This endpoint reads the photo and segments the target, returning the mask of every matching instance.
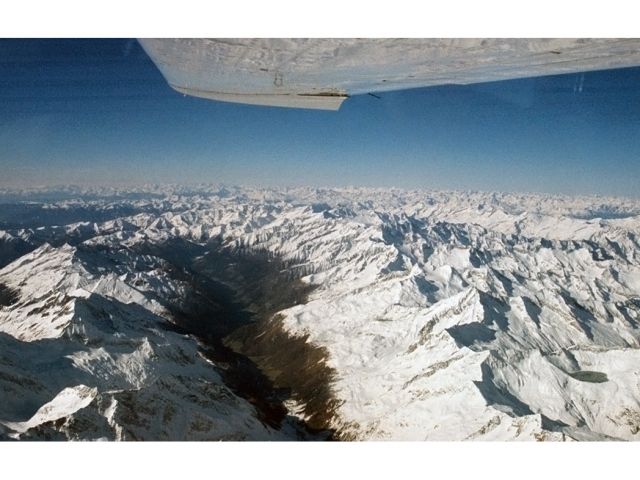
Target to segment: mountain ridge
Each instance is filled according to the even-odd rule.
[[[640,238],[640,201],[628,199],[366,189],[268,189],[203,187],[196,189],[162,187],[148,196],[93,198],[82,205],[80,221],[63,225],[17,225],[0,234],[4,244],[17,239],[30,246],[31,253],[18,252],[0,271],[0,284],[19,297],[0,309],[0,337],[12,348],[3,356],[6,366],[21,361],[20,345],[60,344],[63,351],[70,343],[95,344],[90,356],[84,347],[69,355],[91,376],[54,392],[44,381],[25,376],[48,392],[49,399],[3,380],[5,395],[32,396],[32,416],[68,388],[98,388],[90,403],[65,417],[67,423],[80,416],[108,438],[154,438],[154,434],[186,438],[217,438],[212,415],[178,434],[154,420],[159,411],[149,412],[145,428],[118,423],[120,437],[109,424],[115,418],[99,378],[116,380],[119,367],[113,352],[99,352],[101,342],[114,347],[122,337],[138,338],[136,347],[127,353],[141,360],[123,366],[152,375],[152,352],[167,350],[159,368],[173,371],[179,355],[171,349],[178,345],[195,363],[183,369],[208,370],[197,339],[157,328],[173,320],[176,306],[190,295],[195,274],[232,286],[252,314],[263,311],[262,326],[251,335],[263,336],[277,319],[278,341],[302,339],[303,353],[334,372],[326,377],[323,368],[306,372],[329,387],[332,408],[314,425],[342,439],[487,440],[636,439],[640,426],[640,394],[637,389],[640,336]],[[281,428],[261,423],[253,406],[227,389],[238,410],[224,418],[228,438],[237,422],[247,424],[235,434],[249,438],[304,438],[296,422],[319,412],[302,413],[310,395],[299,392],[290,366],[262,349],[252,353],[250,337],[230,343],[250,356],[264,372],[284,371],[279,388],[290,389],[287,419]],[[241,292],[241,267],[267,286],[277,274],[311,287],[306,295],[276,302],[269,308],[269,293]],[[0,422],[18,438],[36,434],[30,419],[7,408],[0,412]],[[46,422],[48,435],[82,439],[83,431],[54,426],[58,420]],[[253,267],[242,267],[241,252],[265,254]],[[226,388],[215,366],[205,377],[221,392]],[[167,400],[159,390],[151,396],[179,412],[182,399]],[[61,200],[42,206],[54,210],[79,203],[75,200]],[[190,385],[174,379],[187,399]],[[136,423],[135,407],[128,407],[127,421]],[[113,209],[127,214],[100,221]],[[211,255],[233,252],[218,263]],[[266,303],[250,307],[252,297]],[[193,300],[194,309],[206,300]]]

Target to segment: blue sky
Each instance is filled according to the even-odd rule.
[[[381,100],[367,95],[350,97],[338,112],[275,108],[222,103],[182,96],[171,89],[135,40],[0,40],[0,187],[74,183],[79,184],[190,183],[203,182],[258,185],[391,186],[407,188],[487,190],[640,196],[640,68],[624,69],[461,86],[442,86],[380,94]]]

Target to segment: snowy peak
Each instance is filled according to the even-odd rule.
[[[636,439],[640,429],[640,395],[637,388],[640,331],[640,202],[630,199],[548,196],[469,192],[426,192],[385,189],[281,189],[161,187],[143,192],[92,192],[90,201],[66,199],[29,208],[39,214],[3,226],[0,245],[21,245],[22,250],[5,248],[9,259],[0,271],[0,337],[3,375],[0,386],[8,400],[0,411],[3,433],[18,438],[202,439],[243,438],[300,438],[305,415],[341,439],[528,440]],[[264,350],[266,337],[279,347],[294,346],[310,383],[296,382],[292,361],[281,354]],[[321,388],[326,402],[313,402],[308,385]],[[243,384],[269,385],[262,390],[241,391]],[[246,372],[261,376],[259,382],[243,381]],[[313,410],[331,404],[330,412]],[[261,346],[252,357],[251,343]]]

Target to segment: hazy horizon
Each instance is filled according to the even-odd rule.
[[[304,190],[323,190],[340,192],[361,191],[389,191],[409,194],[413,193],[436,194],[461,194],[496,195],[549,198],[585,198],[627,201],[635,201],[640,200],[640,193],[632,194],[567,193],[554,193],[539,191],[515,191],[503,190],[439,188],[418,187],[413,188],[394,186],[373,186],[351,185],[334,186],[320,185],[289,185],[271,186],[256,184],[225,183],[209,182],[175,183],[150,183],[104,184],[97,183],[81,185],[72,183],[66,184],[37,185],[23,186],[0,186],[0,202],[25,201],[45,201],[83,199],[82,194],[98,199],[112,194],[125,195],[129,193],[137,195],[157,195],[183,189],[186,194],[206,194],[208,190],[223,189],[237,189],[241,192],[254,190],[259,191],[294,192]]]

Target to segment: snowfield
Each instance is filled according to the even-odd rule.
[[[640,199],[548,196],[528,194],[405,191],[392,189],[283,189],[158,187],[83,191],[71,187],[55,192],[40,191],[0,192],[0,199],[15,206],[33,197],[39,200],[11,214],[0,214],[0,437],[74,439],[231,439],[276,440],[308,438],[301,430],[308,393],[282,402],[288,413],[278,425],[264,420],[255,401],[225,382],[224,364],[203,354],[202,339],[170,327],[194,284],[186,265],[202,262],[212,245],[230,251],[267,252],[283,262],[289,275],[309,286],[309,295],[268,314],[280,321],[285,333],[323,351],[334,407],[322,426],[339,439],[367,440],[637,440],[640,435]],[[263,358],[255,361],[269,376],[276,369]],[[296,361],[282,367],[295,375]],[[224,283],[234,289],[231,275]]]

